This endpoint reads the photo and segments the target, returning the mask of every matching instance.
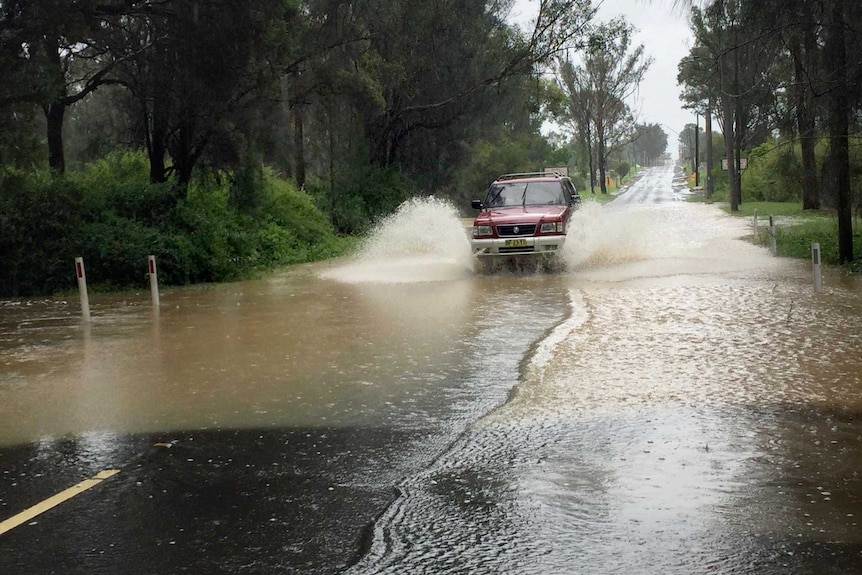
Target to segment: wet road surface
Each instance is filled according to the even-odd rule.
[[[862,573],[862,478],[862,290],[857,282],[829,272],[823,293],[813,296],[805,264],[775,258],[740,240],[749,229],[711,207],[685,204],[671,188],[671,168],[655,168],[606,208],[587,204],[576,217],[566,248],[567,273],[475,275],[458,215],[441,203],[416,201],[383,225],[363,254],[345,261],[299,268],[255,282],[163,292],[160,314],[149,311],[147,294],[92,296],[94,323],[83,327],[72,303],[55,300],[0,303],[0,522],[108,468],[120,473],[0,536],[1,573],[285,573]]]

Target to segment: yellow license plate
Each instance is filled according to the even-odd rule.
[[[505,241],[505,247],[527,247],[527,240],[523,239],[510,239]]]

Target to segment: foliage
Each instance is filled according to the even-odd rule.
[[[820,214],[816,212],[807,212],[803,210],[801,205],[794,202],[774,202],[755,201],[742,203],[737,212],[731,212],[728,204],[722,204],[722,209],[729,213],[743,217],[753,217],[754,212],[757,211],[759,220],[762,224],[765,219],[767,222],[770,215],[788,217],[796,219],[802,218],[819,219],[825,217],[829,217],[825,214]]]
[[[779,256],[810,260],[811,256],[811,244],[815,242],[820,244],[823,263],[835,265],[840,263],[837,237],[838,223],[834,214],[803,209],[800,202],[746,202],[740,205],[737,211],[731,211],[729,203],[725,201],[721,206],[727,213],[740,217],[752,218],[756,209],[759,222],[757,244],[767,246],[770,242],[768,227],[769,216],[775,216],[776,247]],[[853,237],[855,249],[862,249],[862,232],[857,231]],[[848,266],[851,273],[858,273],[858,266]],[[861,223],[857,217],[856,228]]]
[[[632,155],[634,160],[646,164],[651,164],[657,161],[667,148],[668,142],[668,137],[666,133],[659,124],[637,124],[635,127],[634,138],[630,145]]]
[[[802,179],[801,160],[798,148],[793,146],[777,146],[772,143],[766,143],[756,148],[749,154],[748,167],[742,174],[743,187],[748,191],[748,196],[755,201],[784,202],[797,200],[801,202],[802,194],[801,183]]]
[[[73,259],[80,254],[85,242],[81,204],[81,190],[71,182],[53,179],[44,172],[26,173],[19,170],[7,169],[0,173],[0,251],[3,255],[3,264],[0,268],[0,294],[12,295],[50,292],[70,285],[74,279]]]
[[[822,261],[827,264],[836,265],[840,263],[838,243],[838,223],[834,215],[824,214],[815,214],[808,211],[804,215],[794,217],[790,223],[776,223],[775,230],[777,255],[784,257],[790,257],[811,260],[811,245],[815,242],[820,244]],[[764,226],[759,231],[758,243],[762,245],[769,245],[768,229]],[[857,231],[853,236],[854,249],[862,249],[862,233]],[[771,210],[777,213],[784,210],[779,209]],[[860,222],[857,218],[857,229]]]
[[[571,152],[566,146],[554,147],[542,138],[528,132],[516,133],[503,133],[497,141],[479,141],[471,150],[471,162],[458,173],[458,189],[449,195],[461,206],[470,206],[470,200],[483,197],[489,184],[500,175],[507,173],[532,172],[543,171],[546,167],[570,166]],[[576,189],[584,189],[577,184],[584,182],[575,181]]]
[[[563,60],[559,66],[561,87],[567,98],[567,114],[563,116],[575,133],[589,165],[591,188],[594,187],[597,171],[602,192],[607,193],[605,178],[608,160],[613,153],[635,139],[635,121],[627,101],[637,88],[653,60],[645,56],[643,45],[632,46],[634,30],[630,24],[621,18],[598,26],[591,37],[582,63],[576,64],[570,60]]]
[[[620,178],[624,179],[627,174],[628,176],[631,166],[626,162],[620,162],[617,166],[616,171]]]
[[[679,83],[685,86],[683,98],[691,108],[716,114],[725,136],[724,157],[729,159],[750,153],[764,153],[765,161],[740,179],[755,186],[755,197],[800,199],[806,209],[833,208],[837,210],[840,260],[847,262],[853,259],[853,204],[858,202],[859,179],[852,144],[862,126],[859,114],[862,108],[862,3],[842,0],[826,0],[814,3],[803,0],[725,0],[692,6],[692,28],[696,41],[690,53],[679,65]],[[735,163],[730,161],[731,209],[737,210],[742,199]],[[778,135],[783,146],[780,150],[756,149]],[[818,157],[818,142],[828,141],[829,153]]]
[[[267,170],[262,173],[260,194],[264,201],[258,218],[244,214],[231,205],[229,178],[195,180],[185,196],[170,210],[175,193],[170,184],[148,184],[146,155],[128,152],[113,155],[60,179],[46,174],[6,169],[0,175],[0,248],[4,254],[4,265],[0,271],[0,294],[7,296],[51,293],[74,286],[73,257],[84,256],[90,282],[110,287],[134,287],[144,285],[146,256],[153,254],[159,259],[160,279],[167,284],[230,280],[244,277],[258,270],[330,257],[342,252],[349,245],[336,236],[327,218],[315,207],[312,198]]]

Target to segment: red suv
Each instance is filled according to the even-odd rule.
[[[563,247],[572,212],[579,208],[581,200],[570,178],[555,172],[504,174],[492,182],[484,200],[473,200],[472,207],[481,211],[475,218],[471,242],[474,255],[481,257],[532,255],[553,256]]]

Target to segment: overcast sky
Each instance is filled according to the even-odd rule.
[[[646,54],[651,56],[654,60],[641,85],[637,102],[630,103],[637,112],[639,123],[658,123],[664,126],[672,150],[678,134],[687,123],[694,123],[694,115],[689,111],[682,109],[679,97],[681,90],[676,81],[678,63],[687,54],[693,42],[686,15],[673,8],[673,0],[596,0],[594,4],[599,5],[598,21],[606,21],[623,15],[638,31],[634,42],[644,44]],[[523,23],[535,18],[538,5],[537,0],[516,0],[511,15],[514,22]]]

